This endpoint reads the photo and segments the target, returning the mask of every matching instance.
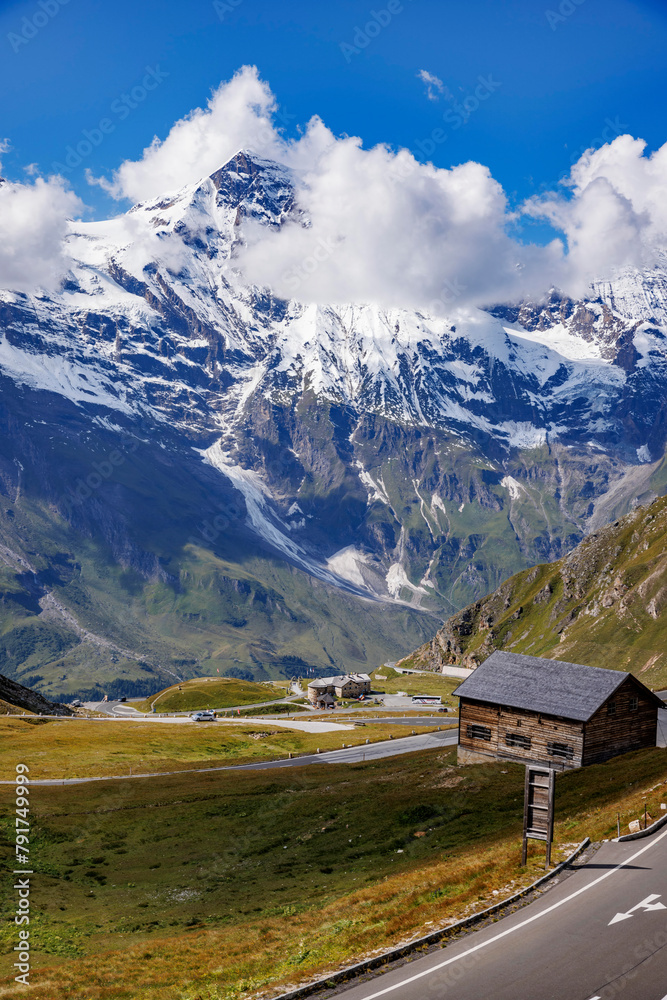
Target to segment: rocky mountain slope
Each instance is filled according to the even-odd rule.
[[[23,710],[39,715],[69,716],[74,714],[72,710],[65,705],[58,704],[50,702],[38,693],[0,674],[0,713],[10,713],[14,710]]]
[[[261,678],[310,669],[368,669],[384,658],[396,659],[432,634],[439,619],[485,594],[522,567],[563,556],[591,530],[665,491],[667,255],[647,272],[625,272],[592,287],[588,299],[573,303],[554,292],[543,302],[475,309],[454,302],[447,317],[367,305],[312,305],[245,283],[237,261],[248,227],[309,223],[299,208],[292,175],[281,166],[241,152],[210,177],[105,222],[73,224],[69,244],[73,265],[57,295],[0,292],[0,667],[50,693],[149,693],[176,677],[217,671]]]
[[[491,594],[448,619],[432,640],[400,663],[405,666],[439,670],[445,663],[474,667],[484,660],[495,648],[632,672],[651,688],[660,689],[667,687],[667,498],[662,498],[591,534],[567,556],[555,562],[539,565],[513,576]]]

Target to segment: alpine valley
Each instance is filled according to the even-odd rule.
[[[57,699],[74,694],[147,694],[180,677],[215,674],[261,678],[373,668],[386,659],[397,660],[433,636],[442,621],[528,566],[562,558],[588,534],[662,494],[667,489],[667,253],[644,271],[627,270],[593,284],[586,299],[574,302],[553,291],[541,302],[499,304],[482,311],[453,301],[448,316],[365,305],[313,305],[282,298],[244,281],[237,260],[247,226],[307,225],[288,169],[242,151],[210,177],[107,222],[73,223],[67,246],[73,263],[57,294],[0,292],[0,672]]]

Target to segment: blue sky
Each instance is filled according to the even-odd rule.
[[[207,100],[212,90],[244,64],[255,64],[270,85],[285,114],[288,135],[317,113],[335,134],[360,135],[366,147],[382,142],[428,152],[436,165],[446,167],[473,159],[487,165],[512,200],[518,201],[554,183],[568,170],[574,155],[620,130],[645,139],[651,152],[666,142],[667,4],[621,0],[564,0],[560,3],[538,0],[438,0],[399,0],[275,3],[264,0],[176,3],[165,0],[70,0],[0,3],[0,75],[3,97],[1,134],[12,146],[3,156],[3,174],[14,180],[24,179],[24,167],[35,163],[44,175],[65,158],[66,149],[109,117],[114,127],[80,165],[66,172],[69,182],[97,217],[118,212],[119,205],[85,181],[85,169],[108,176],[126,158],[136,159],[155,134],[163,139],[174,121]],[[473,94],[481,79],[492,82],[492,90],[461,127],[453,128],[453,103]],[[120,113],[125,95],[141,85],[149,67],[160,82]],[[358,53],[349,50],[376,10],[384,23]],[[438,76],[449,95],[429,100],[419,70]]]

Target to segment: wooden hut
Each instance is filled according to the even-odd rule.
[[[462,763],[487,762],[492,759],[543,764],[557,769],[574,768],[601,762],[628,751],[656,745],[657,713],[663,702],[630,673],[511,653],[495,651],[454,692],[460,699],[458,761]]]

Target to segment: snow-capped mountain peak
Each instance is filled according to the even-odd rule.
[[[68,243],[74,264],[58,295],[25,296],[8,290],[1,295],[3,323],[0,362],[6,375],[20,385],[52,392],[101,418],[144,416],[177,430],[245,498],[247,524],[280,554],[330,581],[348,572],[348,583],[378,597],[425,601],[435,589],[435,552],[447,564],[445,539],[475,497],[484,497],[485,510],[510,510],[531,495],[516,467],[517,454],[555,446],[608,463],[570,527],[576,536],[595,512],[595,500],[631,467],[652,464],[664,453],[667,322],[667,255],[645,272],[625,270],[611,280],[595,282],[588,297],[576,303],[552,291],[543,302],[506,305],[486,311],[461,305],[445,317],[369,304],[316,304],[284,299],[243,279],[238,251],[255,227],[307,226],[291,170],[242,150],[211,175],[105,222],[73,224]],[[321,498],[339,495],[354,499],[347,524],[324,528]],[[475,455],[474,483],[462,492],[452,471],[466,451]],[[418,557],[409,544],[417,522],[426,540]],[[482,536],[472,522],[468,530],[473,554]],[[511,529],[522,547],[525,518]],[[408,455],[412,457],[401,475],[392,473]]]

